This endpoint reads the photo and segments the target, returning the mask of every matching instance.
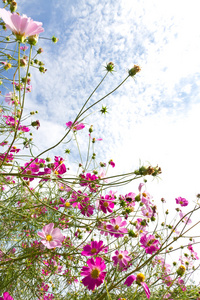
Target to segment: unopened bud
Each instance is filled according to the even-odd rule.
[[[28,39],[28,43],[31,45],[36,45],[38,41],[38,35],[32,35],[34,36],[29,36]]]
[[[40,65],[39,70],[41,73],[44,73],[48,70],[46,69],[45,69],[42,65],[41,67]]]
[[[37,54],[40,54],[44,51],[43,48],[40,47],[37,51]]]
[[[181,265],[177,270],[178,271],[176,271],[179,276],[183,276],[186,270],[185,266]]]
[[[27,64],[27,63],[26,59],[22,58],[20,60],[20,65],[21,67],[25,67]]]
[[[129,76],[133,77],[135,74],[141,71],[141,69],[138,65],[134,65],[134,67],[133,68],[129,70]]]
[[[107,67],[105,67],[108,72],[112,72],[114,69],[114,63],[113,62],[109,62],[106,66]]]
[[[52,38],[52,42],[55,43],[57,43],[59,39],[54,36]]]
[[[17,3],[14,1],[12,1],[10,5],[10,9],[11,13],[15,12],[17,8]]]

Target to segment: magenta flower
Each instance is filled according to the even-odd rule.
[[[83,247],[83,250],[81,254],[84,256],[91,256],[96,255],[100,252],[102,252],[100,251],[106,252],[108,251],[108,247],[106,247],[103,245],[103,241],[98,241],[100,242],[95,241],[92,241],[90,246],[88,243],[87,245]]]
[[[106,266],[103,259],[100,257],[96,257],[96,261],[92,258],[87,261],[88,267],[84,266],[81,270],[81,276],[87,276],[82,279],[82,284],[83,282],[84,286],[87,286],[89,290],[94,290],[94,289],[102,284],[105,278],[107,272],[102,272],[106,267]]]
[[[8,294],[10,293],[7,292],[3,293],[3,297],[0,297],[0,300],[15,300]]]
[[[134,275],[132,275],[128,276],[124,284],[128,286],[130,286],[135,280],[138,285],[142,285],[143,288],[145,292],[148,299],[150,298],[150,291],[147,285],[144,281],[145,280],[145,276],[141,273],[140,272],[137,276],[137,277]]]
[[[189,201],[184,198],[180,197],[176,198],[175,199],[177,204],[180,204],[182,206],[187,206],[189,202],[187,202]]]
[[[158,240],[155,239],[154,235],[151,235],[147,236],[146,234],[141,237],[140,242],[142,245],[140,246],[144,248],[146,253],[149,254],[151,254],[159,249],[159,244],[160,244]]]
[[[40,22],[36,22],[29,18],[25,15],[21,16],[16,13],[13,13],[13,14],[8,11],[4,9],[0,9],[0,16],[3,20],[5,23],[7,28],[11,30],[13,34],[17,37],[17,39],[23,42],[26,37],[37,35],[45,30],[42,27],[42,23]]]
[[[130,206],[135,206],[135,198],[136,194],[131,192],[125,195],[125,199],[129,207]]]
[[[119,268],[124,270],[128,266],[128,262],[132,259],[127,255],[128,253],[128,251],[124,250],[126,251],[117,251],[119,250],[115,251],[116,256],[113,256],[112,259],[114,262],[114,266],[117,266],[119,263]]]
[[[126,226],[127,222],[126,221],[122,221],[122,218],[119,216],[114,219],[111,219],[110,222],[112,225],[107,225],[107,230],[111,231],[109,232],[111,236],[118,237],[123,237],[126,232],[127,234],[128,230],[123,226]]]
[[[44,245],[49,249],[55,248],[56,247],[60,247],[62,246],[62,242],[64,239],[64,237],[61,232],[59,228],[55,228],[54,230],[54,223],[50,223],[50,224],[44,226],[42,230],[42,232],[38,232],[38,234],[42,239],[41,241],[43,245]]]
[[[78,124],[78,122],[75,122],[73,126],[73,122],[70,121],[66,123],[66,125],[67,127],[72,129],[73,131],[77,131],[82,129],[86,126],[82,123]]]
[[[115,164],[112,159],[108,162],[114,169],[115,165]]]
[[[102,196],[100,201],[99,204],[99,208],[105,213],[109,212],[110,214],[113,210],[114,206],[115,205],[113,201],[115,199],[110,199],[107,197],[109,199],[106,199],[106,196],[108,196],[107,194],[105,197],[105,200],[103,196]]]

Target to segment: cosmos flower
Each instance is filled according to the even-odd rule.
[[[102,252],[100,251],[106,252],[108,251],[108,247],[106,247],[103,245],[103,241],[98,241],[100,242],[94,241],[92,241],[91,244],[87,244],[87,245],[83,247],[83,250],[81,254],[84,256],[91,256],[96,255],[100,252]]]
[[[176,204],[180,204],[182,206],[187,206],[189,202],[187,202],[189,201],[184,198],[180,197],[177,198],[175,198],[176,202]]]
[[[78,122],[75,122],[73,126],[73,122],[71,121],[67,122],[66,125],[67,127],[72,129],[73,131],[77,131],[82,129],[86,126],[82,123],[78,124]]]
[[[102,284],[105,278],[107,272],[102,272],[106,267],[106,266],[103,259],[100,257],[96,257],[96,261],[92,258],[87,261],[88,267],[84,266],[81,270],[81,276],[87,276],[82,279],[82,283],[90,290],[94,290],[94,289]]]
[[[154,235],[151,235],[147,236],[146,234],[142,236],[140,240],[141,246],[142,247],[146,250],[144,251],[148,254],[151,254],[159,249],[159,246],[158,245],[160,244],[158,240],[155,239]]]
[[[135,280],[138,285],[142,285],[142,288],[143,286],[145,292],[148,299],[150,298],[150,291],[147,285],[144,281],[145,280],[145,276],[141,273],[140,272],[137,276],[137,277],[134,275],[132,275],[128,276],[124,284],[128,286],[130,286]]]
[[[13,14],[8,11],[4,9],[0,9],[0,16],[3,20],[5,23],[7,28],[11,30],[14,35],[16,36],[17,40],[19,40],[24,43],[25,38],[28,37],[37,35],[44,31],[43,27],[42,29],[42,24],[43,23],[34,21],[30,18],[29,18],[25,15],[20,16],[16,13],[13,13]]]
[[[3,293],[3,297],[0,297],[0,300],[15,300],[8,294],[10,293],[7,292]]]
[[[119,263],[119,268],[124,270],[128,266],[128,262],[132,259],[127,255],[128,253],[128,251],[127,250],[123,251],[117,251],[119,250],[115,251],[116,256],[113,256],[112,259],[114,262],[114,266],[117,266]]]
[[[110,232],[110,236],[111,235],[115,237],[123,237],[126,232],[127,234],[128,230],[123,226],[126,226],[127,222],[126,221],[122,221],[122,219],[119,215],[118,217],[111,219],[110,222],[112,225],[107,225],[107,230],[111,231]]]
[[[59,228],[55,228],[54,230],[54,223],[50,223],[50,224],[44,226],[42,230],[42,232],[38,232],[38,234],[42,239],[41,241],[43,245],[44,245],[49,249],[55,248],[56,247],[60,247],[62,246],[62,242],[64,239],[64,237],[61,232]]]

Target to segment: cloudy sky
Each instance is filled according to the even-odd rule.
[[[159,165],[162,169],[161,181],[148,179],[148,189],[158,201],[163,196],[172,204],[175,197],[182,196],[191,201],[195,200],[195,194],[200,193],[199,178],[200,161],[199,156],[200,143],[199,136],[200,120],[199,116],[200,108],[200,57],[200,35],[199,0],[134,0],[130,1],[126,0],[51,0],[45,1],[37,0],[29,1],[21,0],[18,4],[18,11],[27,15],[37,21],[42,21],[45,31],[41,36],[46,37],[57,36],[59,40],[58,44],[53,44],[49,41],[41,39],[39,44],[45,50],[41,57],[47,69],[46,74],[41,74],[35,69],[32,80],[33,90],[26,101],[29,109],[39,111],[38,117],[41,123],[41,127],[35,135],[35,142],[39,144],[41,150],[56,143],[65,134],[65,123],[75,118],[77,112],[89,95],[105,74],[105,64],[111,61],[115,63],[115,72],[109,76],[88,104],[93,103],[115,87],[127,76],[128,70],[135,64],[141,65],[142,71],[136,75],[135,80],[131,78],[116,92],[97,105],[95,109],[96,113],[84,120],[86,126],[94,125],[94,137],[104,139],[96,145],[97,160],[106,162],[112,158],[116,164],[115,173],[129,172],[138,167],[140,161],[145,164]],[[85,130],[77,135],[83,151],[87,151],[88,134]],[[98,112],[103,105],[108,106],[109,115],[103,116]],[[75,148],[70,145],[72,151],[70,164],[78,159]],[[64,151],[69,145],[63,145],[55,154],[63,156]],[[137,191],[138,182],[130,185],[126,191]]]

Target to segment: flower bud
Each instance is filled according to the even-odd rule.
[[[89,133],[92,133],[93,131],[93,125],[91,125],[89,129]]]
[[[35,120],[37,121],[34,121],[30,124],[34,127],[36,127],[37,131],[39,129],[40,125],[40,124],[39,120]]]
[[[108,72],[112,72],[114,69],[114,63],[113,62],[109,62],[106,66],[107,67],[105,67]]]
[[[40,65],[39,70],[41,73],[44,73],[48,70],[46,69],[45,69],[42,65],[41,67]]]
[[[129,76],[133,77],[135,74],[141,71],[141,69],[138,65],[134,65],[134,67],[133,68],[129,70]]]
[[[17,8],[17,3],[14,1],[12,1],[10,5],[10,9],[11,13],[15,12]]]
[[[138,202],[140,201],[140,196],[139,193],[136,197],[135,195],[135,201]]]
[[[54,36],[52,38],[52,42],[55,43],[57,43],[59,39]]]
[[[38,41],[38,35],[32,35],[34,36],[29,36],[28,39],[28,43],[31,45],[36,45]]]
[[[40,47],[37,51],[37,54],[42,54],[40,53],[44,52],[43,48]]]
[[[185,266],[181,265],[181,267],[180,265],[176,272],[179,276],[183,276],[186,270]]]
[[[129,236],[134,238],[138,237],[138,233],[136,233],[132,230],[129,230],[128,233]]]
[[[27,63],[26,59],[22,58],[20,60],[20,65],[21,67],[25,67],[27,64]]]

